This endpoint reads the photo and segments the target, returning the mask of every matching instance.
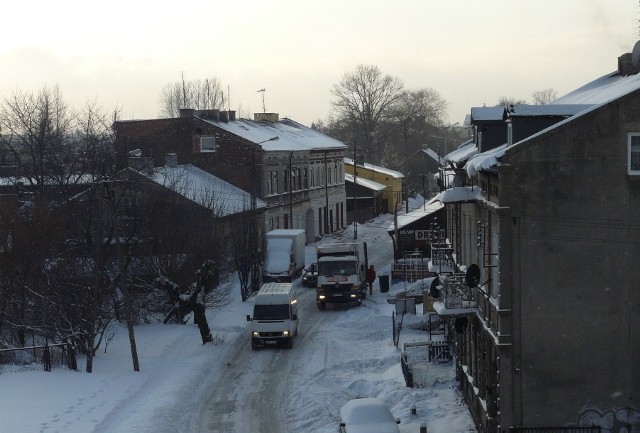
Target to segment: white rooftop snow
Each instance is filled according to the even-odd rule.
[[[478,171],[489,169],[498,165],[501,157],[511,149],[524,144],[530,140],[547,133],[601,107],[614,100],[622,97],[640,89],[640,74],[625,76],[621,76],[617,72],[613,72],[597,79],[553,101],[548,105],[585,104],[593,104],[575,114],[561,121],[522,140],[507,148],[506,144],[475,156],[468,161],[466,167],[469,176],[475,176]]]
[[[266,151],[293,151],[317,149],[321,150],[338,149],[345,149],[346,145],[341,142],[313,129],[309,128],[290,119],[282,119],[278,122],[258,121],[246,119],[231,120],[227,122],[201,118],[204,121],[254,143],[261,143],[261,147]],[[277,136],[277,140],[267,141]]]
[[[454,187],[446,190],[442,192],[437,196],[438,200],[444,203],[458,203],[471,202],[480,200],[481,202],[484,198],[479,187],[468,187]]]
[[[431,158],[435,161],[440,164],[442,164],[442,160],[440,156],[433,150],[429,148],[425,148],[427,149],[422,149],[422,152]]]
[[[438,195],[429,201],[424,205],[408,213],[404,214],[398,214],[397,219],[397,228],[400,229],[410,224],[443,208],[444,204],[437,200]],[[389,232],[393,232],[396,228],[395,224],[392,222],[389,226],[387,230]]]
[[[542,105],[518,104],[507,107],[506,113],[510,117],[524,117],[547,116],[571,116],[591,107],[594,104],[546,104]]]
[[[404,176],[401,172],[368,163],[363,163],[361,164],[357,164],[357,167],[361,167],[375,172],[387,175],[394,178],[404,178]],[[353,159],[349,158],[344,158],[344,163],[350,165],[354,165]]]
[[[478,153],[478,147],[474,144],[473,139],[471,139],[461,144],[456,150],[455,150],[444,156],[443,161],[443,165],[446,165],[448,162],[458,164],[462,163],[466,161],[472,156]]]
[[[505,108],[502,106],[496,106],[492,107],[471,107],[471,115],[472,121],[494,121],[503,120],[504,112]]]
[[[221,216],[226,216],[251,209],[251,194],[213,175],[190,164],[173,167],[156,167],[151,179],[157,183],[173,190],[192,201],[213,210]],[[256,208],[266,208],[266,203],[256,197]]]
[[[359,185],[375,191],[381,191],[385,189],[386,185],[381,184],[377,182],[357,176],[356,181],[357,185]],[[344,173],[345,181],[353,183],[354,181],[354,176],[348,173]]]

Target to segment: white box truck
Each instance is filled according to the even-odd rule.
[[[336,303],[357,302],[361,304],[366,295],[366,271],[368,267],[367,246],[366,242],[349,242],[345,243],[333,243],[316,246],[317,260],[317,277],[316,300],[319,309],[324,311],[327,303]]]
[[[255,298],[253,316],[247,314],[246,319],[250,322],[251,346],[253,350],[265,345],[284,345],[289,348],[293,348],[293,338],[297,335],[298,327],[298,303],[292,283],[267,283],[262,285]]]
[[[262,275],[263,282],[291,282],[300,276],[305,266],[305,249],[306,235],[304,229],[277,229],[266,233],[266,257]]]

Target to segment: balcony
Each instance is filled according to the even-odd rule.
[[[441,316],[459,316],[463,315],[474,314],[479,311],[476,294],[477,288],[469,287],[466,282],[464,273],[441,274],[440,296],[438,301],[433,304],[435,310]]]

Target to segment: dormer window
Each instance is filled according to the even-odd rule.
[[[628,175],[640,176],[640,132],[629,132],[628,135]]]
[[[204,137],[200,137],[200,146],[201,152],[215,152],[216,150],[216,140],[214,136],[202,136]]]

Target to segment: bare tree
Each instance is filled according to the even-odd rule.
[[[223,94],[220,82],[215,76],[204,80],[196,80],[176,82],[167,84],[162,90],[160,96],[161,116],[170,118],[179,117],[180,109],[185,108],[190,108],[200,110],[223,108]]]
[[[552,88],[546,88],[538,91],[534,91],[531,96],[534,104],[537,105],[542,105],[547,104],[557,98],[557,92]]]
[[[264,241],[262,231],[259,229],[257,217],[254,211],[249,211],[235,217],[232,226],[232,235],[229,239],[234,262],[240,283],[241,301],[246,301],[254,291],[259,290],[262,266],[264,259]]]
[[[423,136],[427,134],[429,129],[435,129],[440,127],[445,124],[447,103],[436,90],[429,88],[412,91],[404,91],[392,109],[392,127],[396,128],[400,131],[402,139],[402,148],[396,147],[391,150],[407,157],[421,147],[421,143],[416,143],[412,146],[409,146],[409,139],[413,136]]]
[[[506,96],[501,96],[498,101],[499,102],[495,105],[498,106],[506,106],[522,104],[527,104],[527,101],[524,99],[519,99],[514,97]]]
[[[331,103],[337,117],[341,122],[350,127],[357,137],[358,144],[364,151],[368,160],[373,160],[375,155],[380,160],[380,152],[375,143],[375,138],[378,133],[383,122],[391,117],[391,109],[402,96],[403,84],[399,78],[388,75],[383,75],[377,66],[367,65],[360,65],[352,72],[346,73],[340,82],[333,87],[332,94],[334,98]]]

